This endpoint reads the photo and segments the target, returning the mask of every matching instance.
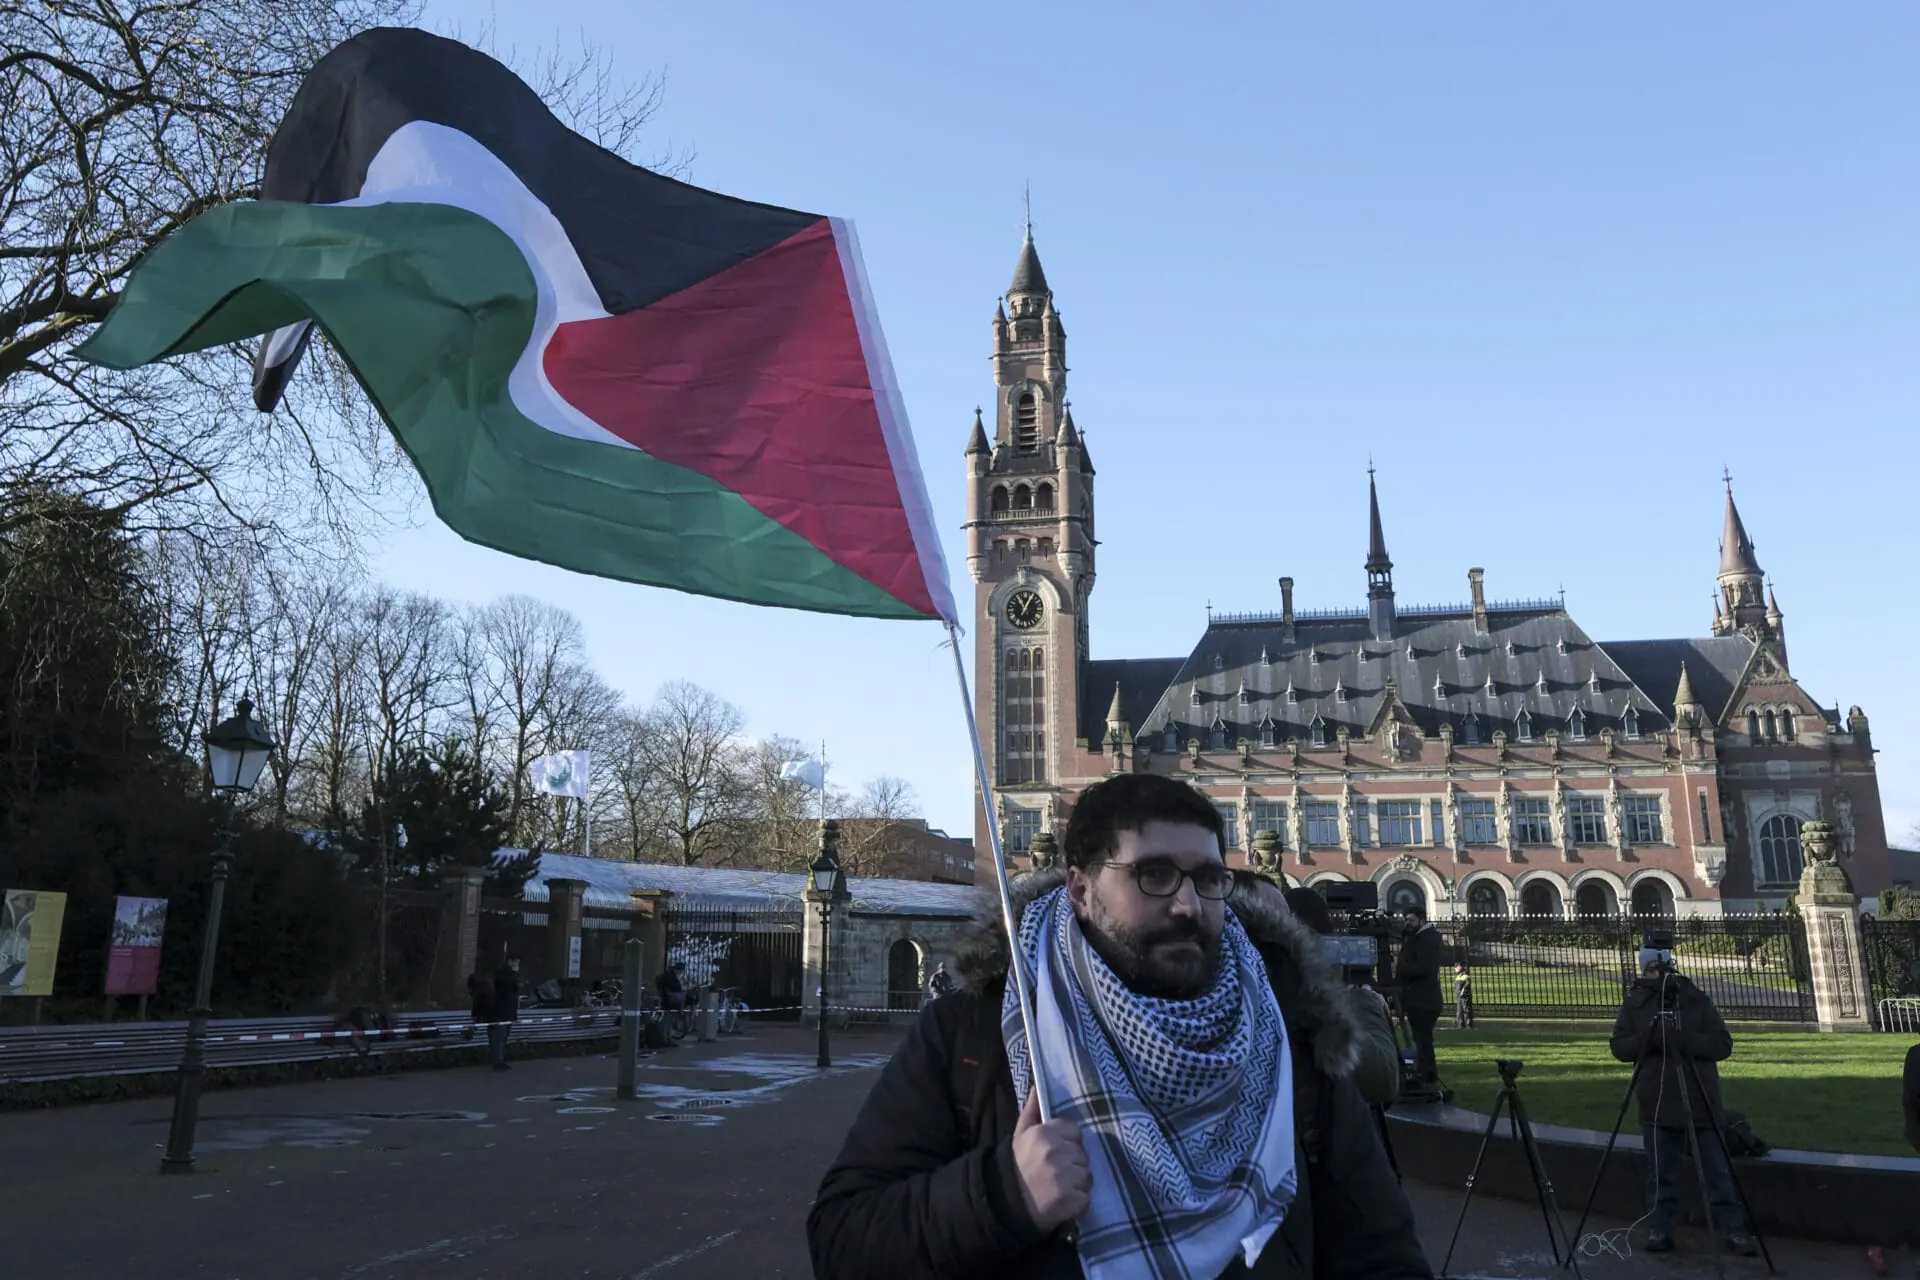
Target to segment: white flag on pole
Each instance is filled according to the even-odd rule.
[[[782,781],[798,781],[816,791],[824,791],[824,773],[822,764],[816,760],[792,760],[782,763],[779,776]]]
[[[529,776],[532,787],[537,792],[583,799],[587,797],[590,765],[590,753],[587,749],[552,753],[536,758],[529,764]]]

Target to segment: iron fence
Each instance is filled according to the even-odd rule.
[[[667,959],[684,963],[686,986],[733,987],[735,996],[746,1003],[755,1018],[798,1019],[802,997],[802,947],[806,917],[800,904],[736,909],[670,908],[665,916]]]
[[[1781,914],[1719,918],[1613,917],[1587,919],[1479,917],[1435,923],[1447,942],[1443,991],[1450,998],[1455,965],[1467,966],[1476,1016],[1540,1019],[1611,1019],[1618,1014],[1626,990],[1639,973],[1638,953],[1647,932],[1673,934],[1676,966],[1716,1003],[1724,1019],[1812,1023],[1815,1015],[1804,925],[1797,917]]]
[[[1862,920],[1862,942],[1875,1026],[1882,1031],[1910,1032],[1920,1030],[1920,920],[1885,920],[1868,917]]]

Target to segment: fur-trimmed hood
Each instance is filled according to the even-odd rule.
[[[1276,973],[1275,994],[1291,1034],[1305,1034],[1311,1042],[1315,1066],[1324,1074],[1335,1077],[1351,1076],[1359,1060],[1362,1028],[1335,967],[1316,934],[1279,904],[1235,888],[1227,903]],[[975,914],[976,929],[960,946],[955,965],[962,980],[978,991],[998,987],[1008,976],[1010,956],[997,893],[988,888]],[[1017,920],[1029,904],[1065,883],[1065,871],[1052,869],[1015,876],[1009,885]]]

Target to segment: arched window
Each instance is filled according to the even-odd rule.
[[[1751,744],[1758,745],[1761,741],[1761,724],[1758,712],[1749,709],[1746,716],[1748,736]]]
[[[1760,828],[1756,875],[1759,884],[1773,886],[1797,884],[1804,864],[1800,838],[1801,820],[1792,814],[1778,814],[1767,819]]]
[[[1776,717],[1774,711],[1768,710],[1764,716],[1765,739],[1770,742],[1778,741],[1778,730]]]
[[[1030,558],[1031,550],[1030,540],[1026,538],[1015,539],[1015,553],[1018,558],[1024,561]]]
[[[1014,510],[1030,510],[1033,505],[1033,497],[1032,492],[1026,484],[1020,484],[1013,489],[1012,503]]]
[[[916,1011],[921,1005],[923,978],[921,972],[921,957],[919,949],[911,940],[901,939],[894,942],[889,949],[887,963],[888,985],[888,1009],[896,1011]]]
[[[1577,916],[1590,919],[1612,916],[1616,911],[1616,898],[1610,885],[1600,881],[1590,881],[1581,885],[1576,891],[1575,908]]]
[[[1034,489],[1034,506],[1036,510],[1045,511],[1053,511],[1055,506],[1053,485],[1047,483],[1041,483]]]
[[[1674,911],[1672,890],[1665,882],[1657,879],[1646,879],[1635,885],[1632,892],[1631,905],[1633,914],[1643,916],[1672,916]]]
[[[1056,550],[1053,538],[1043,537],[1037,540],[1037,555],[1042,558],[1051,558]]]
[[[1640,724],[1637,710],[1629,707],[1625,713],[1623,726],[1627,737],[1637,739],[1640,735]]]
[[[1557,918],[1562,915],[1562,903],[1558,890],[1548,881],[1534,881],[1524,887],[1521,893],[1521,914],[1529,916]]]
[[[1010,507],[1010,500],[1008,488],[1003,485],[995,485],[991,491],[990,502],[990,510],[997,513],[1009,511]]]
[[[1569,720],[1569,735],[1574,740],[1584,740],[1587,736],[1587,729],[1586,718],[1583,711],[1575,709]]]
[[[1506,894],[1498,883],[1490,880],[1482,880],[1469,887],[1467,895],[1467,907],[1469,915],[1503,917],[1509,913]]]
[[[1780,717],[1780,729],[1782,740],[1790,742],[1794,741],[1796,736],[1795,719],[1792,710],[1783,710]]]
[[[1037,453],[1039,441],[1037,397],[1031,392],[1025,392],[1016,401],[1014,438],[1016,450],[1023,453]]]
[[[1416,908],[1424,914],[1428,904],[1425,889],[1414,879],[1398,879],[1388,886],[1382,905],[1389,914],[1397,915]]]
[[[1519,715],[1516,721],[1516,739],[1521,742],[1531,742],[1533,739],[1531,715],[1523,710]]]

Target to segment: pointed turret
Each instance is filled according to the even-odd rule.
[[[1121,686],[1116,682],[1106,719],[1109,727],[1127,723],[1123,702]]]
[[[1741,630],[1757,629],[1765,625],[1766,610],[1763,573],[1755,557],[1754,546],[1746,531],[1732,493],[1730,475],[1725,475],[1726,494],[1718,585],[1725,607],[1724,615],[1716,626],[1716,634],[1729,634]]]
[[[1369,611],[1373,638],[1380,641],[1393,639],[1396,617],[1391,572],[1392,564],[1386,549],[1373,468],[1369,465],[1369,549],[1365,567],[1368,577]]]
[[[1034,297],[1051,294],[1040,262],[1029,225],[1027,229],[1008,294],[1010,300],[1019,297]]]
[[[1699,705],[1692,689],[1686,665],[1683,660],[1681,665],[1674,696],[1676,720],[1682,727],[1691,727],[1696,721]]]
[[[976,408],[970,441],[965,454],[970,457],[980,455],[991,456],[991,446],[985,432],[981,408]]]
[[[1082,440],[1074,424],[1070,404],[1063,406],[1062,421],[1056,444],[1063,451],[1069,448],[1077,449],[1082,447]]]

